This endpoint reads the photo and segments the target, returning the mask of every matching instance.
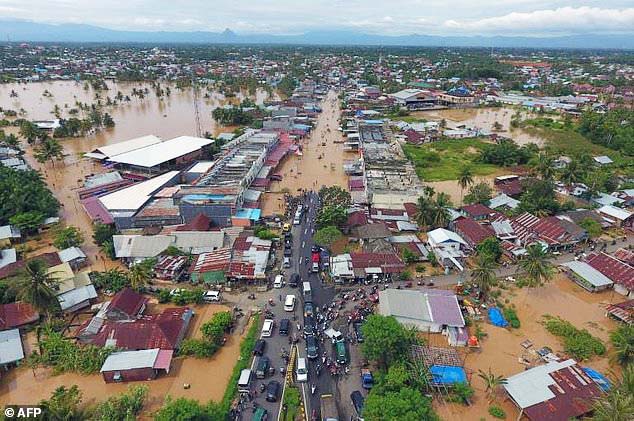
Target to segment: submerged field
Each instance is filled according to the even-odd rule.
[[[488,144],[483,140],[475,138],[466,139],[446,140],[418,146],[412,145],[403,145],[403,149],[406,155],[414,165],[418,176],[424,181],[444,181],[457,179],[461,169],[466,165],[470,166],[475,176],[487,176],[495,173],[502,168],[495,165],[479,162],[480,151]]]

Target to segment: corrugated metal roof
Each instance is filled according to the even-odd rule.
[[[99,372],[114,371],[119,371],[142,368],[153,368],[159,354],[160,349],[156,348],[154,349],[131,351],[127,351],[112,353],[106,359]]]
[[[577,261],[569,261],[561,265],[567,267],[577,275],[594,286],[599,287],[614,284],[611,280],[600,272],[585,262]]]
[[[99,198],[99,200],[108,211],[123,211],[127,210],[136,211],[148,201],[153,193],[162,187],[180,173],[178,171],[171,171],[164,174],[120,190],[114,192]]]
[[[0,331],[0,364],[6,364],[18,361],[24,358],[24,353],[21,338],[18,329],[11,329],[13,330]]]
[[[153,144],[124,153],[109,157],[108,160],[117,163],[133,165],[139,167],[151,168],[180,157],[199,150],[203,147],[214,143],[213,139],[202,138],[187,136],[181,136],[176,138]]]
[[[99,153],[105,157],[110,157],[128,152],[162,142],[160,138],[154,135],[148,135],[113,144],[99,147],[92,152],[96,157]]]

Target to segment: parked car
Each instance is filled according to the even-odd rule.
[[[279,274],[275,277],[273,285],[274,288],[281,288],[283,287],[284,277],[283,275]]]
[[[283,336],[287,336],[290,332],[291,325],[289,319],[282,319],[280,320],[279,329],[279,334]]]
[[[256,341],[253,352],[254,355],[262,356],[264,353],[266,346],[266,341],[262,339],[260,339]]]
[[[281,384],[278,381],[274,380],[268,383],[266,390],[266,400],[269,402],[277,402],[280,392],[281,388]]]
[[[318,357],[319,353],[318,345],[315,336],[307,336],[306,339],[306,345],[307,357],[310,359],[314,359]]]
[[[362,323],[358,322],[355,322],[353,325],[355,334],[357,341],[361,343],[362,341],[363,343],[364,339],[362,331]]]
[[[298,287],[299,283],[300,283],[301,279],[300,275],[296,273],[293,273],[290,278],[289,285],[291,288],[295,288]]]
[[[285,257],[290,257],[292,254],[292,249],[289,245],[289,247],[285,247],[284,252],[285,253],[283,253]]]
[[[306,317],[313,316],[314,312],[313,304],[311,302],[308,302],[304,303],[304,316]]]
[[[291,294],[286,296],[284,304],[284,311],[290,312],[294,311],[295,308],[296,296]]]
[[[270,365],[270,361],[268,357],[266,356],[261,356],[258,360],[256,370],[256,378],[260,379],[264,379],[266,376],[268,372]]]
[[[283,268],[290,268],[291,266],[291,264],[290,257],[284,257],[283,264]]]
[[[359,421],[363,421],[362,417],[361,419],[361,415],[364,405],[364,398],[360,391],[356,390],[358,391],[353,391],[350,396],[351,400]]]
[[[297,382],[307,382],[308,380],[308,374],[307,363],[305,358],[298,358],[297,361],[296,376]]]
[[[309,316],[304,318],[304,336],[310,336],[314,335],[315,329],[315,324],[314,320],[312,316]]]
[[[203,301],[208,302],[220,302],[221,298],[220,291],[208,290],[203,295]]]
[[[270,319],[265,319],[263,325],[261,335],[263,337],[271,337],[273,333],[275,323],[274,320]]]

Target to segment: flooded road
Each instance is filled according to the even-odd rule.
[[[510,125],[511,120],[516,111],[515,109],[506,107],[496,107],[494,108],[479,108],[453,109],[426,111],[419,111],[411,113],[411,115],[433,121],[440,121],[444,119],[447,123],[447,128],[456,128],[459,126],[464,125],[471,128],[475,128],[498,134],[502,136],[512,138],[518,145],[525,145],[529,143],[534,143],[540,146],[544,146],[544,139],[538,136],[531,135],[527,133],[520,128],[512,128]],[[498,130],[494,128],[496,122],[501,125],[501,129]],[[528,112],[523,109],[525,115]]]
[[[219,401],[223,396],[234,366],[239,356],[240,343],[243,336],[239,333],[230,336],[226,344],[210,359],[198,359],[191,357],[174,359],[169,373],[151,381],[113,384],[106,384],[100,374],[86,375],[72,374],[52,375],[52,370],[45,368],[39,368],[32,370],[24,365],[5,374],[0,379],[0,404],[35,404],[41,400],[48,398],[57,387],[77,385],[83,394],[83,402],[87,404],[97,403],[113,395],[125,392],[130,385],[146,384],[150,388],[143,412],[143,419],[151,419],[150,413],[160,408],[168,395],[175,399],[181,397],[196,399],[204,404],[210,400]],[[193,307],[196,314],[189,328],[187,337],[200,337],[199,327],[217,312],[231,310],[223,305],[199,305]],[[183,387],[184,383],[190,384],[190,390]]]
[[[266,192],[263,203],[263,215],[284,214],[283,192],[287,192],[295,195],[299,189],[312,189],[317,190],[323,185],[329,186],[336,185],[348,189],[347,177],[343,169],[344,161],[358,158],[358,153],[344,151],[342,133],[338,131],[340,111],[337,95],[334,91],[330,91],[322,103],[322,111],[310,136],[300,142],[303,151],[301,157],[293,154],[286,158],[278,172],[284,177],[280,182],[273,182],[270,187],[271,192]]]

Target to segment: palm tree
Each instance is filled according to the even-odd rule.
[[[533,162],[533,170],[544,180],[551,180],[554,174],[553,161],[552,157],[549,156],[544,153],[540,153],[537,157]]]
[[[477,285],[482,295],[482,299],[486,300],[490,291],[491,285],[496,283],[495,269],[497,265],[492,259],[482,255],[478,255],[476,258],[475,264],[471,272],[471,280],[473,284]]]
[[[131,288],[138,290],[142,290],[149,282],[152,278],[152,265],[149,259],[142,262],[134,264],[130,269],[129,276]]]
[[[48,273],[48,269],[44,261],[38,259],[34,259],[27,262],[24,269],[12,287],[18,300],[28,303],[39,312],[45,314],[49,315],[51,311],[55,310],[59,308],[56,291],[59,285],[59,281],[54,278],[51,273]]]
[[[54,160],[60,160],[64,158],[63,152],[63,148],[60,143],[56,139],[48,138],[39,145],[34,149],[34,156],[38,162],[43,163],[50,160],[54,167]]]
[[[546,282],[551,280],[554,275],[554,268],[550,260],[553,257],[543,248],[541,244],[533,244],[526,248],[527,252],[520,262],[519,267],[525,274],[527,282],[529,287],[534,287],[542,285]]]
[[[559,175],[559,179],[567,185],[571,185],[580,182],[582,179],[582,170],[579,166],[577,160],[573,160],[565,166],[561,171]]]
[[[463,201],[463,194],[464,190],[474,182],[473,176],[473,172],[470,166],[462,167],[458,176],[458,183],[461,188],[461,205]]]
[[[610,333],[610,339],[614,346],[616,352],[615,355],[616,360],[621,364],[625,366],[634,361],[634,326],[630,325],[622,325]]]
[[[618,389],[614,389],[603,397],[597,400],[594,406],[592,421],[629,421],[634,419],[634,396]]]
[[[499,387],[507,384],[507,379],[503,376],[499,375],[495,375],[489,366],[488,372],[484,372],[482,369],[478,370],[478,375],[483,381],[485,385],[487,397],[489,398],[489,401],[494,401],[496,392]]]

